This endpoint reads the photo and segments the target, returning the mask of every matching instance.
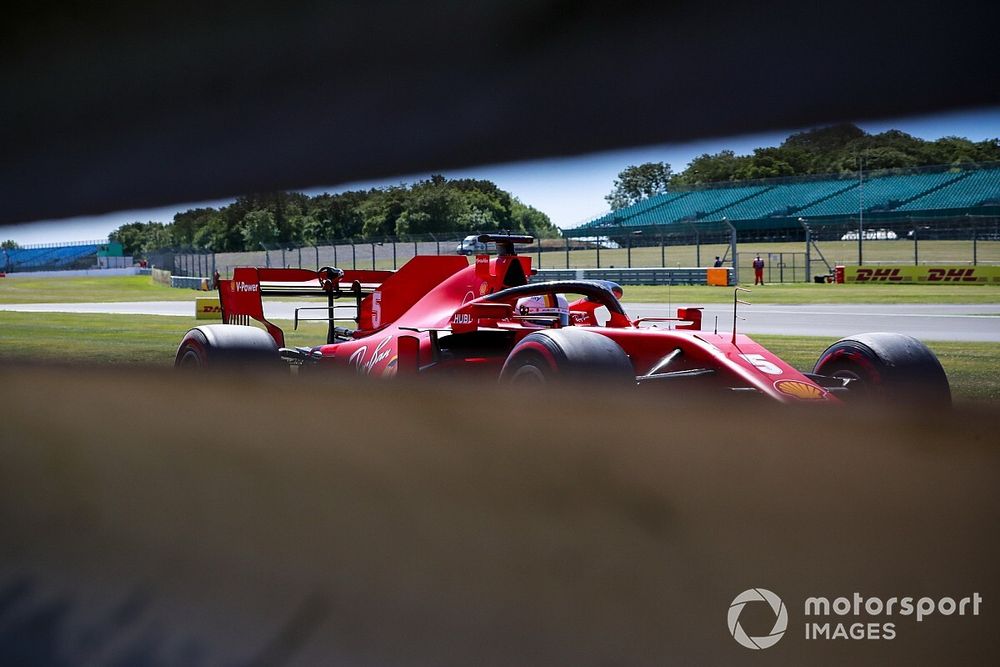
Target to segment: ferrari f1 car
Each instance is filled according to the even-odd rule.
[[[836,403],[847,400],[903,395],[939,405],[951,402],[948,381],[938,359],[926,346],[911,337],[888,333],[862,334],[838,341],[821,354],[812,372],[800,372],[747,336],[735,331],[739,288],[734,294],[733,331],[703,331],[701,308],[678,308],[676,317],[631,319],[619,301],[620,287],[607,281],[579,280],[532,282],[531,257],[516,255],[515,245],[534,241],[529,236],[483,235],[479,241],[496,244],[497,255],[477,255],[473,264],[461,256],[416,256],[397,271],[376,270],[236,268],[231,280],[217,280],[224,324],[195,327],[182,338],[174,363],[181,369],[286,363],[302,374],[337,368],[376,377],[471,376],[524,387],[595,378],[617,385],[710,391],[758,396],[786,403]],[[308,347],[286,348],[283,331],[264,316],[264,297],[321,297],[321,302],[295,309],[295,322],[318,319],[326,322],[326,343]],[[353,319],[355,329],[337,325]]]

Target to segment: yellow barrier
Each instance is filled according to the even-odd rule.
[[[879,266],[844,266],[844,280],[849,283],[889,283],[912,284],[1000,284],[1000,266],[936,265],[883,265]]]
[[[209,319],[222,320],[222,310],[219,298],[200,297],[195,299],[195,315],[196,319]]]

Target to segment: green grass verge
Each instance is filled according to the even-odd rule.
[[[100,314],[0,312],[0,359],[15,361],[43,361],[121,365],[136,364],[169,365],[184,333],[192,327],[212,322],[185,317]],[[292,331],[292,322],[276,321],[286,332],[286,345],[315,345],[325,339],[325,324],[303,323],[298,331]]]
[[[0,303],[14,304],[25,303],[74,303],[97,302],[163,301],[193,301],[196,296],[205,296],[209,293],[173,288],[156,283],[148,276],[131,276],[60,278],[0,278]]]
[[[0,312],[0,360],[123,365],[138,364],[169,366],[181,337],[188,329],[201,323],[193,318],[177,317],[92,314],[36,313]],[[930,342],[930,346],[938,356],[948,374],[956,401],[1000,401],[1000,376],[995,372],[1000,366],[1000,345],[990,343]],[[797,368],[809,371],[823,349],[837,339],[829,337],[796,337],[761,335],[753,337]],[[307,346],[322,342],[326,333],[323,324],[303,324],[298,331],[291,331],[291,322],[275,322],[286,330],[286,344]]]
[[[891,285],[787,283],[760,286],[744,285],[752,293],[740,295],[742,299],[755,303],[784,304],[851,303],[893,304],[897,303],[926,304],[1000,304],[1000,286],[986,285]],[[681,305],[696,305],[700,303],[731,303],[733,298],[733,287],[692,286],[625,286],[624,303],[669,303]]]

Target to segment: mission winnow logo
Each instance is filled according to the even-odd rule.
[[[868,596],[855,592],[850,596],[831,597],[815,596],[806,598],[802,606],[804,622],[803,631],[805,640],[894,640],[897,636],[897,624],[904,619],[922,623],[933,615],[950,616],[979,616],[983,599],[978,591],[967,597],[936,597],[894,596],[890,597]],[[752,588],[739,593],[730,604],[727,617],[729,631],[734,640],[746,649],[759,650],[772,647],[782,639],[789,627],[789,615],[785,603],[777,594],[765,588]],[[767,605],[775,616],[773,626],[767,634],[755,636],[748,635],[739,621],[745,607],[752,604]],[[851,616],[851,622],[840,619]]]

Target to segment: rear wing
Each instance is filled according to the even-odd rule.
[[[218,289],[222,311],[223,323],[250,325],[252,320],[261,323],[279,346],[284,347],[284,337],[282,329],[267,320],[264,314],[262,296],[309,297],[325,297],[328,303],[326,307],[329,323],[327,341],[334,342],[334,314],[336,309],[347,307],[354,310],[354,316],[350,318],[359,324],[364,299],[375,292],[395,272],[371,270],[342,270],[325,267],[317,271],[302,269],[278,269],[247,267],[239,267],[234,270],[232,280],[218,280]],[[337,306],[334,301],[345,297],[353,298],[354,302],[352,306]]]

